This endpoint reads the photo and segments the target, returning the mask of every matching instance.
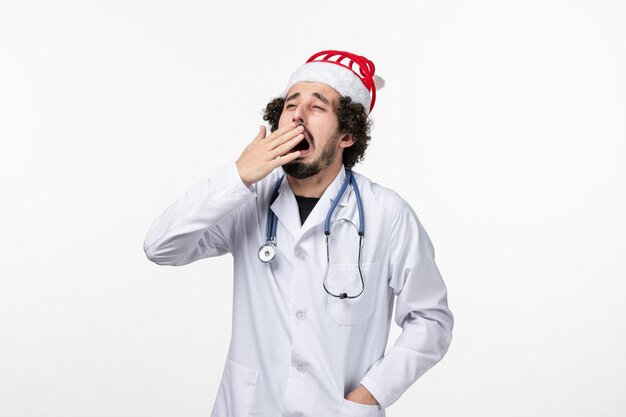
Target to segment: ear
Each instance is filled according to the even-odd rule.
[[[347,148],[351,146],[355,143],[355,141],[353,137],[350,133],[345,133],[340,139],[339,144],[338,144],[340,148]]]

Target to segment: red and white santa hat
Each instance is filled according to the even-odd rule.
[[[368,115],[373,108],[376,100],[376,90],[384,87],[384,80],[376,74],[373,62],[362,56],[343,51],[325,50],[312,55],[307,62],[293,73],[281,97],[286,98],[289,89],[297,83],[303,81],[324,83],[335,89],[342,96],[349,96],[353,102],[357,102],[363,105]]]

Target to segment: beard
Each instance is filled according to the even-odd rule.
[[[282,167],[286,174],[297,179],[303,179],[311,177],[317,174],[331,165],[335,160],[337,156],[337,151],[336,146],[341,136],[338,134],[332,138],[322,150],[321,154],[317,159],[310,162],[302,162],[295,160],[283,165]]]

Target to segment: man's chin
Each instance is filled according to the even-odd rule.
[[[283,165],[282,167],[286,174],[297,179],[303,179],[308,178],[317,174],[320,172],[320,168],[318,164],[312,163],[306,163],[295,160]]]

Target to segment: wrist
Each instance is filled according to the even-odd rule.
[[[239,166],[239,161],[236,161],[236,167],[239,174],[239,176],[242,182],[246,187],[250,187],[252,184],[251,182],[247,181],[241,173],[241,170]]]

